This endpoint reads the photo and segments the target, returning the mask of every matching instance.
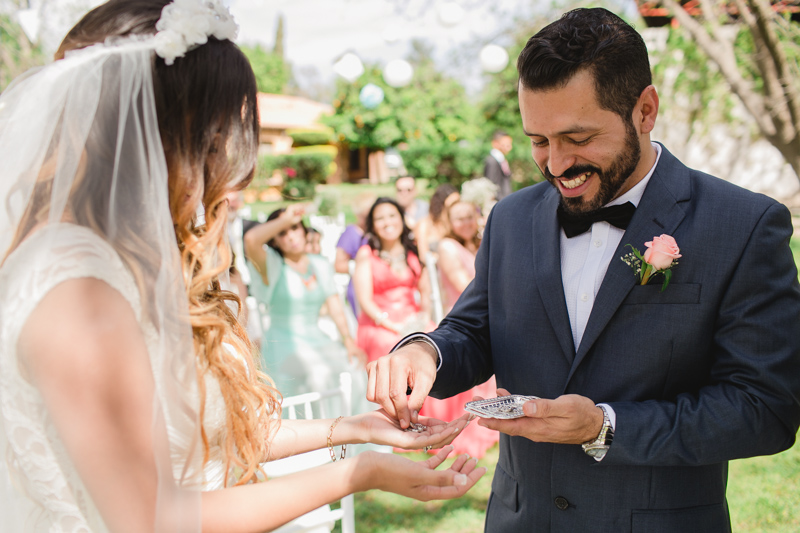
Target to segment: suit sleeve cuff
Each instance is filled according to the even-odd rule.
[[[442,358],[440,349],[432,339],[427,335],[419,332],[408,335],[402,339],[394,346],[390,352],[391,353],[402,347],[415,342],[422,342],[431,346],[435,349],[437,356],[437,361],[436,372],[438,373],[442,365]]]

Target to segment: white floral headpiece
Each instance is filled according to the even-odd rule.
[[[233,40],[237,37],[238,27],[226,6],[219,0],[175,0],[163,8],[160,20],[156,24],[157,32],[155,36],[155,50],[158,56],[162,57],[167,65],[172,65],[177,57],[183,57],[186,52],[207,42],[210,35],[220,40]]]

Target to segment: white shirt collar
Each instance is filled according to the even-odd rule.
[[[655,162],[647,174],[633,187],[625,193],[607,204],[608,206],[615,205],[620,205],[630,201],[633,205],[638,207],[650,178],[651,178],[659,161],[662,150],[661,145],[655,142],[651,142],[651,144],[657,153]]]
[[[505,157],[503,153],[498,149],[494,148],[492,148],[490,152],[490,156],[491,154],[497,161],[501,163],[505,161]]]

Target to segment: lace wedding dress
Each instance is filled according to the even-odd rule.
[[[0,352],[0,410],[7,440],[4,460],[0,466],[0,480],[6,475],[3,469],[8,469],[11,478],[29,497],[14,504],[31,506],[28,523],[19,525],[19,530],[66,532],[107,531],[106,527],[64,446],[49,415],[41,394],[26,372],[17,350],[20,333],[34,309],[57,285],[68,280],[87,277],[101,280],[116,290],[129,302],[141,325],[151,358],[159,341],[154,328],[142,320],[139,292],[133,278],[114,249],[90,229],[72,224],[61,223],[48,226],[29,237],[8,257],[0,270],[0,326],[2,330]],[[207,377],[204,423],[210,446],[210,458],[203,471],[202,490],[218,489],[224,484],[225,472],[219,440],[225,427],[225,405],[216,380]],[[175,477],[179,478],[192,437],[178,433],[167,418],[170,447]],[[156,379],[157,394],[162,395],[161,386]]]

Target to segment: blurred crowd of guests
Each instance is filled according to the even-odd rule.
[[[475,275],[474,260],[481,241],[482,227],[500,188],[485,177],[465,184],[461,191],[449,184],[438,186],[428,203],[418,197],[416,179],[406,175],[395,180],[396,197],[377,197],[366,192],[358,196],[352,205],[356,223],[340,228],[335,254],[322,254],[320,231],[303,222],[310,205],[296,204],[272,212],[264,223],[232,218],[229,228],[235,259],[231,272],[231,285],[249,305],[248,331],[258,340],[263,366],[285,396],[337,387],[339,372],[348,371],[354,376],[353,404],[354,412],[375,408],[366,402],[366,363],[387,354],[404,335],[416,331],[429,331],[448,312]],[[494,379],[448,400],[427,399],[420,414],[449,421],[463,414],[463,405],[475,396],[490,397],[496,396]],[[498,439],[497,433],[472,423],[454,443],[457,452],[480,458]],[[230,197],[233,210],[241,206],[240,197]],[[346,287],[340,280],[349,277]]]

